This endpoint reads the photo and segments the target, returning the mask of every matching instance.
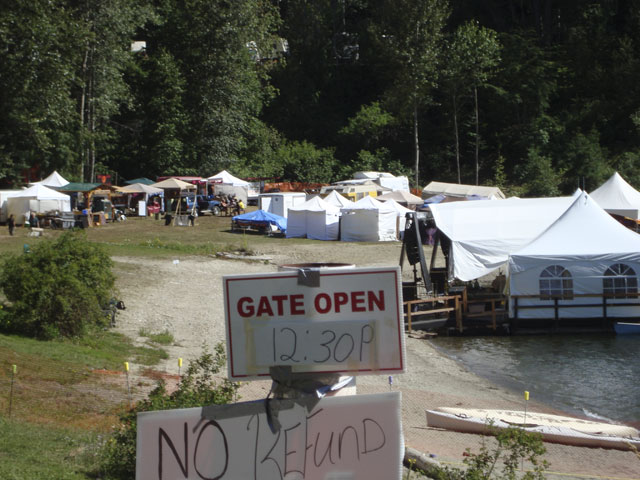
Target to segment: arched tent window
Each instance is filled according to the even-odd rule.
[[[573,281],[570,272],[560,265],[553,265],[544,269],[541,274],[539,279],[540,293],[540,298],[544,300],[557,298],[564,299],[573,299]]]
[[[605,277],[603,280],[603,293],[612,295],[615,298],[625,298],[627,294],[635,294],[638,290],[638,283],[635,271],[627,265],[620,263],[610,266],[605,272]]]

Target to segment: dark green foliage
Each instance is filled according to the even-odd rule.
[[[216,380],[215,376],[225,368],[226,360],[223,344],[217,344],[213,354],[206,351],[197,359],[189,364],[184,374],[181,378],[177,390],[171,393],[167,392],[165,383],[161,380],[146,400],[142,401],[120,416],[120,423],[105,445],[102,453],[101,478],[128,480],[135,477],[137,421],[137,414],[141,412],[228,404],[235,400],[236,395],[239,385],[226,379]]]
[[[0,286],[10,304],[0,319],[2,331],[43,338],[70,337],[81,336],[93,327],[109,326],[109,319],[103,312],[112,297],[115,278],[111,270],[112,261],[102,247],[88,241],[83,232],[66,232],[55,241],[45,240],[31,247],[29,253],[10,257],[5,260],[0,275]]]
[[[478,453],[472,453],[467,449],[468,456],[464,459],[465,469],[445,467],[437,476],[437,480],[514,480],[518,479],[527,480],[542,480],[546,478],[544,472],[549,466],[548,462],[540,458],[546,452],[541,435],[527,432],[522,429],[516,427],[493,431],[497,444],[492,451],[488,446],[485,438]],[[524,460],[527,462],[525,474],[521,470]]]

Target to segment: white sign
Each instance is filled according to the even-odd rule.
[[[310,411],[303,405],[290,400],[272,400],[268,402],[271,415],[266,415],[267,401],[198,408],[138,413],[137,433],[136,480],[228,479],[233,480],[310,480],[401,479],[403,450],[400,407],[401,403],[400,391],[380,394],[322,398]]]
[[[401,276],[399,267],[333,270],[291,271],[257,275],[224,276],[226,329],[227,334],[229,378],[243,380],[267,376],[271,366],[290,366],[292,373],[344,373],[352,375],[361,374],[400,373],[405,371],[404,323],[402,309]]]

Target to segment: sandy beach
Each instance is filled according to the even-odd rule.
[[[200,356],[204,344],[210,346],[225,341],[224,314],[222,299],[222,275],[276,271],[278,265],[290,263],[327,262],[347,262],[362,266],[396,266],[400,255],[400,243],[364,245],[329,242],[294,243],[286,253],[267,247],[255,253],[259,261],[180,256],[167,260],[121,257],[114,258],[121,299],[125,302],[126,310],[119,311],[116,329],[141,343],[148,341],[140,332],[150,333],[171,332],[176,342],[168,347],[169,359],[155,368],[161,372],[176,376],[178,372],[177,358],[183,358],[185,362]],[[425,410],[443,406],[456,407],[522,409],[525,405],[521,392],[510,392],[476,376],[438,351],[427,338],[409,333],[406,337],[407,373],[393,377],[391,387],[387,376],[362,376],[357,378],[358,394],[385,392],[391,388],[402,392],[402,416],[405,445],[428,455],[445,465],[460,465],[466,450],[479,451],[483,436],[451,432],[427,427]],[[632,452],[595,448],[573,447],[546,443],[547,453],[544,458],[551,463],[549,478],[640,479],[640,459]],[[241,400],[265,398],[270,388],[270,381],[244,383],[240,390]],[[558,413],[544,404],[544,399],[532,398],[527,407],[532,411]]]

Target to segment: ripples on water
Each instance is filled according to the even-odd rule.
[[[464,364],[469,370],[498,384],[518,392],[529,391],[531,399],[565,411],[603,419],[609,419],[637,425],[640,420],[640,336],[591,335],[557,336],[471,337],[438,337],[433,340],[434,345],[450,356]]]

